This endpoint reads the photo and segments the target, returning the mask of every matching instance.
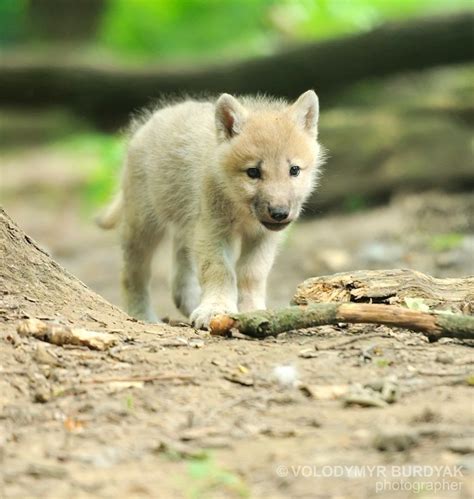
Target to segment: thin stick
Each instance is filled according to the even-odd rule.
[[[252,337],[263,338],[293,330],[340,323],[362,323],[381,324],[393,327],[399,327],[422,333],[432,342],[436,341],[442,337],[449,337],[461,339],[474,339],[474,317],[460,314],[428,313],[395,306],[376,304],[330,303],[319,303],[305,306],[292,306],[276,311],[258,311],[230,316],[226,315],[217,316],[210,323],[211,334],[220,335],[226,334],[232,329],[236,329],[240,332]]]
[[[99,379],[93,379],[81,381],[82,384],[95,384],[117,382],[136,382],[165,381],[171,381],[175,380],[186,381],[190,381],[194,379],[194,377],[190,375],[180,374],[175,374],[172,373],[168,374],[160,374],[140,376],[135,376],[115,377]]]

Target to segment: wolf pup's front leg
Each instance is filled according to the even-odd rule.
[[[243,236],[241,254],[237,264],[238,295],[238,304],[239,312],[246,312],[254,310],[261,310],[266,308],[266,290],[267,278],[274,261],[278,242],[280,238],[279,234],[271,233],[267,234],[262,233],[252,236]]]
[[[237,292],[236,277],[234,267],[232,246],[230,236],[226,238],[222,237],[221,227],[217,228],[214,224],[211,228],[203,223],[197,227],[195,247],[199,281],[202,291],[200,304],[191,314],[190,319],[196,328],[207,328],[212,317],[220,314],[237,313]]]

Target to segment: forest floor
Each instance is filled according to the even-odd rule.
[[[474,357],[470,346],[449,338],[431,344],[420,334],[377,326],[321,327],[262,340],[214,337],[186,326],[145,326],[129,321],[116,331],[122,340],[109,351],[99,352],[80,347],[66,348],[15,335],[17,315],[0,300],[0,497],[11,498],[205,498],[250,497],[254,498],[473,497],[474,462],[472,385]],[[269,300],[271,307],[287,305],[298,283],[308,277],[348,270],[409,267],[440,277],[474,274],[474,200],[467,194],[430,193],[399,195],[386,206],[353,213],[324,215],[297,224],[289,233],[270,279]],[[4,182],[3,205],[13,219],[71,273],[114,304],[120,304],[119,281],[120,255],[115,234],[100,232],[84,213],[80,198],[81,166],[77,158],[50,157],[42,150],[43,168],[38,176],[37,154],[12,156],[1,168]],[[153,294],[159,316],[180,320],[169,294],[170,244],[157,255]],[[100,311],[88,319],[98,330],[110,330]],[[42,304],[24,295],[22,306],[40,315]],[[370,407],[346,402],[354,395],[362,396]],[[393,396],[387,404],[379,391],[388,387]],[[70,173],[64,173],[64,161],[71,163]]]

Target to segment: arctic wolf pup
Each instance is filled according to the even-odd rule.
[[[157,321],[150,302],[149,290],[152,256],[166,229],[171,229],[174,247],[172,289],[175,305],[199,328],[206,328],[212,317],[218,314],[265,308],[266,280],[273,262],[282,230],[299,216],[303,204],[315,186],[322,155],[317,139],[319,107],[317,95],[311,90],[301,95],[293,104],[262,97],[235,97],[224,93],[214,102],[186,101],[159,109],[136,125],[130,139],[120,192],[98,221],[103,228],[111,228],[120,223],[124,264],[122,282],[127,311],[134,317],[147,321]]]

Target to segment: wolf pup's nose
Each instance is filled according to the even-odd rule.
[[[289,214],[289,210],[287,208],[283,207],[269,207],[268,209],[270,215],[272,219],[278,222],[282,222],[283,221],[287,218]]]

